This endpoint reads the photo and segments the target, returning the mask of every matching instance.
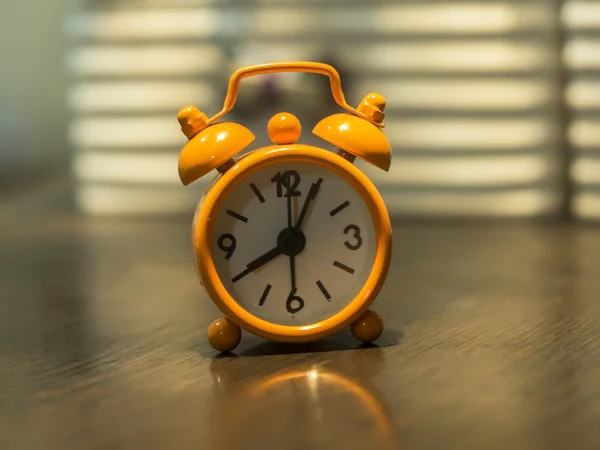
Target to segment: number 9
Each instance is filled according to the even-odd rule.
[[[236,238],[231,234],[227,233],[222,235],[218,239],[218,245],[221,250],[227,253],[225,259],[229,260],[235,250],[236,246]]]

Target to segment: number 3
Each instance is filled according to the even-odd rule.
[[[356,239],[356,243],[352,244],[348,241],[345,241],[345,245],[348,249],[352,250],[356,250],[360,248],[362,244],[362,238],[360,235],[360,229],[357,225],[351,224],[352,225],[347,225],[344,229],[344,234],[348,234],[351,231],[353,231],[353,238]]]

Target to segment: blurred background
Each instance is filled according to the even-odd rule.
[[[1,77],[0,88],[0,202],[16,211],[29,205],[66,208],[89,216],[190,215],[209,178],[184,189],[177,177],[177,155],[185,141],[175,117],[180,108],[192,103],[211,116],[222,107],[230,74],[241,66],[273,61],[314,60],[330,63],[340,71],[346,99],[354,107],[367,92],[375,91],[387,97],[386,130],[394,151],[391,171],[387,173],[362,165],[379,188],[392,215],[439,218],[458,217],[507,217],[591,220],[600,219],[600,1],[453,1],[255,0],[61,0],[30,2],[3,0],[0,4]],[[309,133],[316,121],[336,110],[326,77],[306,74],[280,74],[244,79],[238,103],[226,119],[243,122],[257,134],[256,146],[267,144],[265,129],[269,117],[282,109],[296,114],[304,125],[303,141],[329,148]]]
[[[600,0],[429,1],[315,0],[0,0],[0,449],[177,449],[228,448],[281,448],[280,441],[304,448],[383,448],[371,438],[385,436],[367,405],[376,406],[404,449],[598,449],[600,408],[600,228],[595,226],[536,226],[554,221],[596,223],[600,218]],[[245,333],[236,358],[216,358],[205,338],[208,325],[221,314],[197,281],[188,234],[195,206],[214,173],[185,188],[178,182],[177,157],[185,141],[175,115],[191,103],[211,116],[222,108],[230,75],[243,65],[292,60],[324,61],[338,68],[347,102],[355,107],[369,91],[386,96],[385,130],[394,150],[389,173],[359,163],[379,188],[394,220],[394,249],[390,273],[375,305],[387,325],[379,346],[359,348],[347,329],[315,346],[284,348]],[[288,110],[303,121],[303,142],[331,148],[310,133],[314,123],[340,109],[333,102],[326,76],[289,73],[243,79],[238,103],[225,119],[242,122],[258,136],[254,146],[267,145],[266,123],[273,114]]]

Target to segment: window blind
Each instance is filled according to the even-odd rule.
[[[572,210],[574,216],[581,219],[600,219],[600,42],[600,1],[569,1],[564,4],[561,16],[566,35],[563,58],[569,78],[565,95],[570,118],[568,132],[571,154],[570,177],[573,189]]]
[[[345,96],[355,104],[369,91],[379,92],[387,98],[385,130],[393,146],[392,168],[388,174],[359,163],[379,188],[392,215],[432,216],[537,217],[559,214],[562,196],[561,173],[563,91],[561,83],[563,59],[576,70],[581,52],[594,52],[588,16],[577,22],[577,7],[567,6],[561,14],[553,1],[390,1],[386,2],[326,1],[261,1],[257,2],[163,1],[99,2],[67,20],[66,29],[73,41],[66,61],[75,81],[66,97],[73,114],[69,132],[75,151],[73,170],[78,180],[78,205],[88,214],[190,213],[209,179],[183,189],[176,174],[177,153],[185,142],[174,116],[183,105],[194,104],[211,115],[221,108],[228,76],[239,66],[271,61],[318,60],[326,51],[344,70],[342,81],[351,80]],[[593,117],[586,113],[600,104],[586,105],[594,86],[585,67],[568,87],[568,101],[582,111],[568,130],[575,146],[582,145],[572,170],[577,184],[591,170],[587,164],[594,156],[579,138],[593,139]],[[307,111],[318,112],[322,93],[304,78],[282,75],[280,83],[288,96],[284,110],[304,103]],[[556,33],[562,22],[573,30],[563,58]],[[587,202],[600,201],[582,184],[576,195],[577,212]],[[261,84],[250,78],[240,94],[250,93]],[[255,125],[264,128],[269,117],[261,114]],[[588,35],[577,31],[588,22]]]

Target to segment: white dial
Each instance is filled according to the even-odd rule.
[[[283,325],[307,325],[329,318],[345,308],[360,292],[370,275],[376,253],[376,234],[368,206],[349,182],[331,170],[308,162],[273,164],[257,171],[242,180],[225,198],[215,219],[211,247],[214,263],[222,283],[233,299],[252,315],[270,322]]]

